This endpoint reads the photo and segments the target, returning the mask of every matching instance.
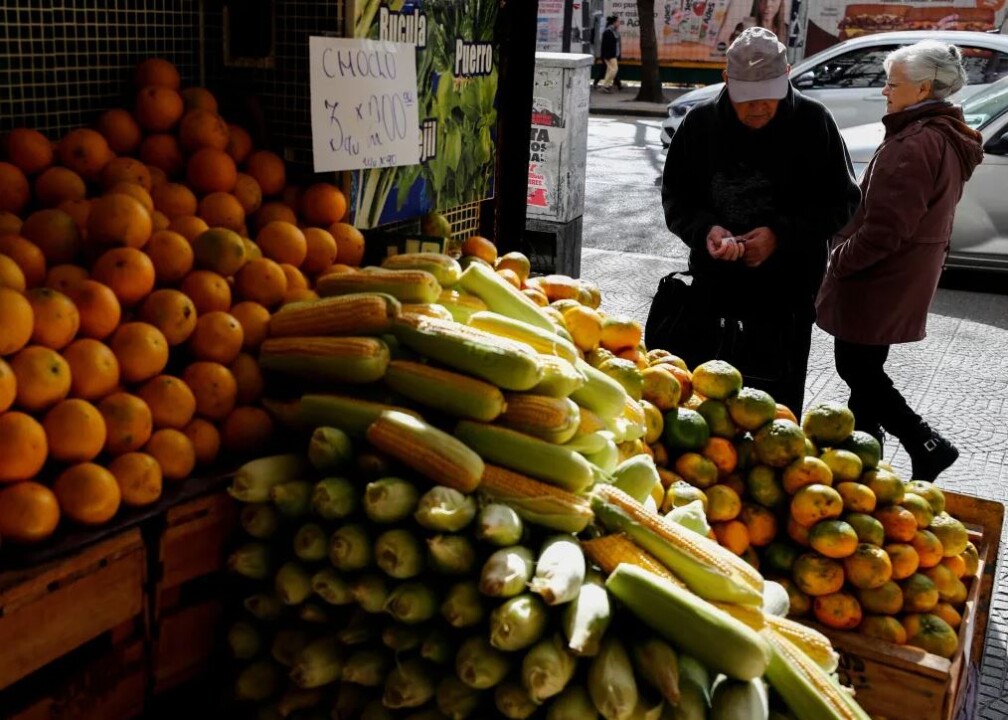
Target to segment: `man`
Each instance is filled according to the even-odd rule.
[[[601,57],[605,65],[605,75],[601,83],[602,92],[612,92],[613,83],[618,71],[618,59],[621,54],[619,29],[621,22],[617,15],[607,17],[607,25],[602,35]]]
[[[815,298],[824,273],[829,239],[849,220],[860,200],[848,153],[831,114],[821,104],[796,92],[789,83],[786,48],[769,29],[754,27],[745,30],[727,50],[726,87],[716,99],[693,107],[673,137],[663,174],[662,199],[668,228],[690,247],[689,267],[694,277],[693,296],[700,295],[710,331],[683,337],[683,356],[694,364],[719,356],[737,365],[750,385],[764,389],[799,415],[802,411]]]

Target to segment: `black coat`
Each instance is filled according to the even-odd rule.
[[[619,32],[614,26],[610,25],[603,30],[601,49],[601,58],[604,60],[621,57]]]

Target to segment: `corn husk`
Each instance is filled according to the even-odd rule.
[[[598,720],[599,715],[587,691],[583,685],[570,685],[551,701],[546,714],[546,720]]]
[[[709,535],[711,529],[706,517],[706,513],[702,500],[694,500],[686,504],[674,508],[664,515],[669,520],[706,537]]]
[[[230,571],[253,580],[266,580],[272,572],[272,554],[271,549],[267,544],[260,542],[250,542],[239,547],[228,558],[228,567]]]
[[[420,499],[414,517],[421,526],[436,532],[458,532],[470,524],[476,516],[477,506],[474,498],[450,487],[436,486],[428,490]]]
[[[492,545],[503,547],[514,545],[520,543],[524,530],[524,525],[518,513],[508,505],[501,503],[489,503],[480,510],[477,522],[476,532],[477,538]]]
[[[274,504],[281,515],[290,518],[297,518],[308,514],[311,507],[311,499],[314,487],[306,481],[296,480],[295,481],[282,483],[274,486],[270,489],[270,501]]]
[[[550,538],[546,541],[536,563],[535,572],[529,586],[531,591],[541,596],[548,605],[555,605],[569,602],[576,598],[586,575],[586,562],[580,545],[572,535],[558,535]]]
[[[315,523],[309,523],[302,526],[296,533],[293,541],[294,553],[300,559],[306,562],[316,562],[326,559],[328,552],[328,537],[326,531],[319,525]]]
[[[252,663],[245,667],[238,676],[235,683],[235,699],[257,702],[264,701],[275,693],[280,679],[280,669],[275,663],[264,659]]]
[[[311,500],[311,507],[314,514],[326,520],[336,520],[345,518],[355,512],[359,503],[359,491],[349,480],[339,477],[330,477],[317,482],[313,488]]]
[[[420,649],[420,653],[421,657],[434,663],[439,665],[443,665],[449,662],[454,658],[455,648],[453,644],[449,638],[441,628],[435,628],[426,635]]]
[[[559,634],[555,634],[538,642],[526,654],[522,661],[521,674],[522,683],[533,700],[540,703],[562,692],[570,681],[576,668],[576,658],[567,650],[565,641]]]
[[[341,606],[352,604],[355,600],[350,584],[332,568],[323,568],[314,574],[311,579],[312,591],[326,602],[332,605]]]
[[[302,564],[290,560],[278,569],[275,579],[275,591],[278,598],[286,605],[298,605],[306,600],[312,593],[311,576]]]
[[[419,492],[414,484],[406,480],[395,477],[384,477],[367,484],[364,492],[363,507],[366,515],[372,522],[387,524],[399,522],[409,517],[416,509],[420,497]]]
[[[378,636],[376,624],[371,614],[359,608],[354,611],[346,625],[336,632],[336,636],[339,641],[346,646],[359,645],[377,640]]]
[[[386,678],[382,701],[385,706],[392,709],[411,708],[420,707],[433,697],[435,689],[434,678],[429,666],[421,660],[411,659],[401,664],[395,665]]]
[[[442,616],[452,627],[459,628],[470,627],[479,623],[485,615],[485,610],[477,583],[470,581],[454,584],[448,591],[441,605],[440,611]]]
[[[282,718],[286,718],[296,713],[310,710],[320,705],[324,697],[324,692],[319,689],[305,689],[293,687],[286,690],[276,705],[276,709]]]
[[[276,662],[285,667],[291,667],[300,651],[307,646],[311,639],[308,633],[302,629],[282,629],[275,634],[271,647],[271,655]]]
[[[441,713],[452,720],[466,720],[476,711],[482,701],[483,693],[469,686],[457,677],[449,674],[442,678],[436,689],[436,706]]]
[[[500,713],[511,720],[524,720],[534,714],[540,706],[533,701],[529,694],[521,684],[513,681],[506,681],[496,686],[494,693],[495,705]]]
[[[476,562],[476,551],[472,543],[467,537],[460,535],[438,535],[427,540],[429,565],[435,571],[443,574],[460,575],[470,573]]]
[[[619,639],[610,635],[603,640],[599,653],[590,663],[587,683],[590,695],[596,708],[606,720],[629,720],[638,702],[639,693],[629,655]]]
[[[506,601],[490,613],[490,643],[497,649],[510,652],[522,650],[531,646],[541,639],[549,619],[548,609],[540,597],[529,593],[524,593]]]
[[[660,693],[663,698],[673,705],[678,704],[680,697],[678,656],[675,650],[665,641],[657,637],[651,637],[636,641],[630,646],[634,666],[639,677],[649,684]]]
[[[261,593],[247,597],[243,602],[243,605],[247,611],[260,621],[269,622],[273,621],[280,617],[284,609],[283,603],[274,595],[269,595]]]
[[[275,533],[279,524],[279,517],[276,507],[269,503],[251,503],[242,507],[240,514],[240,522],[244,531],[253,538],[265,540],[271,538]]]
[[[391,650],[398,652],[404,652],[416,649],[421,646],[425,636],[425,632],[422,628],[398,623],[387,625],[382,634],[382,643]]]
[[[384,610],[398,621],[408,624],[414,624],[424,622],[434,617],[438,611],[438,599],[434,591],[427,584],[406,582],[393,589],[386,600]]]
[[[261,503],[270,501],[270,489],[276,485],[298,479],[306,469],[307,463],[301,454],[294,453],[284,455],[265,457],[247,462],[237,470],[228,489],[228,493],[237,501],[245,503]]]
[[[492,647],[484,637],[478,635],[474,635],[463,641],[456,656],[456,674],[468,686],[475,689],[488,689],[494,687],[502,681],[510,669],[510,661],[506,655]]]
[[[369,702],[365,705],[360,714],[359,719],[356,713],[352,714],[341,714],[337,715],[335,707],[331,716],[331,720],[393,720],[394,716],[393,712],[384,706],[381,701],[376,699]]]
[[[257,629],[250,622],[238,621],[233,624],[228,631],[227,640],[234,658],[244,660],[251,659],[257,655],[261,647],[262,639]]]
[[[328,718],[322,718],[318,720],[363,720],[366,716],[371,720],[391,720],[391,714],[378,703],[378,707],[386,714],[369,714],[369,701],[372,696],[366,692],[364,688],[353,683],[341,682],[336,688],[332,704]]]
[[[353,597],[362,610],[368,613],[376,614],[384,611],[389,594],[388,584],[383,576],[373,573],[367,573],[354,578],[350,585]]]
[[[385,677],[393,661],[388,654],[378,649],[366,648],[352,652],[342,667],[341,678],[344,682],[348,682],[367,687],[378,687],[382,685]]]
[[[315,469],[321,472],[330,472],[339,470],[346,466],[353,458],[353,450],[352,443],[348,435],[340,429],[332,427],[318,427],[314,431],[309,442],[307,456],[309,461]]]
[[[621,463],[612,471],[613,484],[640,502],[644,502],[650,494],[653,487],[660,479],[654,461],[648,454],[636,454]]]
[[[769,720],[769,698],[767,688],[762,678],[757,678],[744,682],[722,677],[714,685],[711,701],[711,715],[716,718],[724,718],[728,720],[736,718],[763,720]]]
[[[578,596],[564,608],[563,625],[569,649],[579,656],[594,657],[598,652],[601,642],[612,619],[612,607],[609,594],[605,588],[598,573],[593,571],[587,574],[586,580],[579,589]]]
[[[479,587],[481,592],[492,597],[511,597],[524,591],[533,574],[534,560],[532,553],[529,549],[522,546],[514,546],[507,548],[503,548],[492,554],[483,566]]]
[[[375,542],[374,554],[377,566],[389,576],[396,579],[408,579],[419,575],[425,567],[425,555],[421,543],[410,530],[402,529],[393,529],[380,534]]]
[[[333,618],[329,610],[322,605],[314,602],[306,602],[297,607],[298,617],[304,622],[314,624],[329,624]]]
[[[359,523],[340,526],[331,537],[329,547],[329,559],[333,566],[338,570],[345,572],[360,570],[365,568],[373,563],[372,542],[365,527]]]

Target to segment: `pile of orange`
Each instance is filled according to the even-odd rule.
[[[91,128],[74,129],[55,142],[32,129],[15,129],[0,140],[0,541],[37,542],[51,535],[62,517],[87,526],[110,521],[122,506],[145,506],[160,498],[163,483],[184,480],[197,466],[212,463],[222,448],[237,453],[261,446],[272,434],[272,419],[257,404],[263,383],[254,354],[265,337],[271,311],[285,303],[316,297],[312,289],[316,277],[360,265],[364,237],[346,221],[347,201],[338,187],[320,182],[302,190],[287,184],[285,163],[278,154],[255,147],[248,131],[221,118],[214,95],[202,88],[182,88],[178,70],[166,60],[150,59],[136,67],[134,107],[104,111]]]

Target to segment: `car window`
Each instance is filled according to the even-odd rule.
[[[1004,112],[1008,107],[1008,80],[1004,80],[982,90],[964,100],[962,106],[964,117],[967,123],[974,128],[979,128],[992,118]]]
[[[817,89],[838,88],[882,88],[887,77],[882,62],[890,52],[897,49],[898,45],[886,45],[854,50],[837,56],[821,63],[812,69],[813,77],[813,87]]]

